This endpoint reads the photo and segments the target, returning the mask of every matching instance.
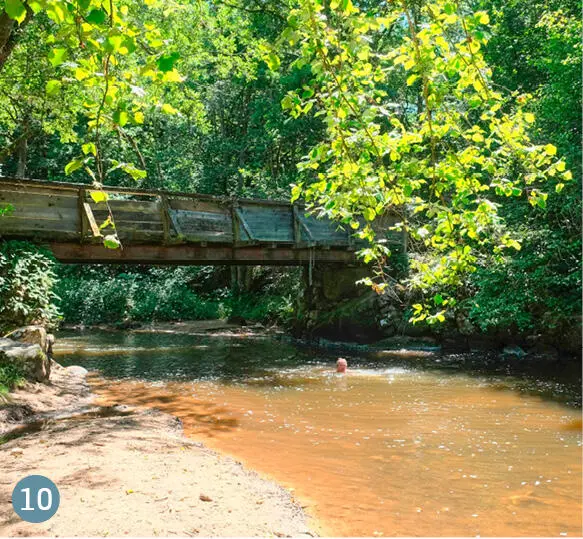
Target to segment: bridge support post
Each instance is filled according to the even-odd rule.
[[[340,267],[336,265],[317,264],[311,268],[303,267],[302,293],[298,299],[298,311],[302,332],[314,337],[321,337],[334,340],[364,341],[375,338],[380,334],[377,322],[377,306],[376,295],[367,285],[355,284],[361,279],[371,276],[370,268],[365,266],[349,267]]]

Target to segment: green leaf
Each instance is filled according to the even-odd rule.
[[[96,151],[96,147],[94,143],[93,142],[89,142],[82,145],[82,150],[85,155],[87,155],[90,153],[95,156],[97,152]]]
[[[84,163],[84,160],[80,158],[75,158],[66,165],[64,170],[66,175],[70,175],[73,172],[83,167]]]
[[[139,124],[143,124],[144,122],[144,113],[140,111],[138,111],[134,113],[134,119],[135,123]]]
[[[368,221],[372,221],[374,220],[376,216],[376,212],[374,209],[370,208],[365,208],[363,212],[363,214],[366,220]]]
[[[273,52],[271,52],[265,57],[265,61],[271,71],[276,71],[279,69],[281,63],[279,58],[278,55]]]
[[[66,60],[67,56],[67,50],[63,48],[55,48],[50,51],[48,55],[49,60],[54,68],[61,64]]]
[[[162,112],[165,112],[163,113],[174,115],[178,113],[178,110],[171,105],[167,103],[165,103],[161,108]]]
[[[564,183],[558,183],[555,188],[556,193],[560,193],[563,189],[564,187]]]
[[[292,203],[296,201],[299,197],[301,193],[302,189],[302,185],[293,185],[291,191],[291,201]]]
[[[442,294],[436,294],[433,298],[434,304],[437,305],[441,305],[443,302],[444,301],[442,296],[440,295]]]
[[[26,16],[26,9],[24,5],[21,0],[6,0],[5,5],[5,9],[6,13],[11,19],[15,20],[20,24],[25,20]]]
[[[556,155],[557,151],[557,147],[552,144],[547,144],[544,148],[545,152],[549,155]]]
[[[478,16],[478,20],[480,24],[487,25],[490,23],[490,18],[487,12],[479,12],[475,14]]]
[[[75,78],[79,81],[81,81],[89,77],[90,76],[90,72],[84,68],[78,67],[77,69],[76,67],[74,74],[75,74]]]
[[[157,62],[158,68],[161,71],[165,73],[170,71],[174,68],[174,64],[176,63],[180,56],[178,52],[174,52],[169,54],[165,54],[160,57]]]
[[[100,191],[90,191],[89,193],[94,202],[97,203],[104,202],[108,200],[108,196],[106,192],[102,191],[98,190]]]
[[[115,35],[111,35],[107,38],[105,50],[112,52],[117,52],[123,44],[124,38],[122,35],[117,34]]]
[[[103,244],[105,248],[112,249],[117,249],[121,247],[121,243],[116,235],[106,235],[103,240]]]
[[[62,86],[62,82],[59,80],[54,79],[52,80],[47,81],[46,86],[46,94],[50,96],[56,94],[60,91]]]
[[[105,228],[109,227],[107,226],[113,226],[111,227],[115,228],[113,221],[111,220],[111,216],[108,216],[104,222],[99,225],[99,229],[102,230]]]
[[[102,9],[94,9],[85,17],[86,21],[91,24],[100,25],[106,21],[107,17],[107,13]]]
[[[417,74],[413,74],[409,76],[406,81],[407,86],[411,86],[418,78],[418,76]]]
[[[125,126],[127,124],[129,117],[127,112],[122,110],[118,110],[113,113],[113,121],[121,127]]]
[[[132,177],[136,181],[147,177],[147,172],[134,166],[134,165],[130,163],[125,163],[121,168]]]

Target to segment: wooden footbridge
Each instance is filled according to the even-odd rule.
[[[230,264],[243,265],[305,265],[313,263],[327,263],[349,265],[357,263],[355,252],[360,246],[349,230],[343,229],[336,222],[307,215],[304,206],[277,201],[223,198],[197,194],[139,190],[117,187],[104,187],[98,191],[89,185],[0,178],[0,210],[8,208],[0,218],[0,238],[27,240],[47,244],[58,260],[67,263],[122,263],[192,265]],[[122,248],[110,249],[103,246],[103,237],[116,233],[122,244]],[[376,223],[376,227],[388,228],[395,220],[394,216],[386,215]],[[101,200],[100,193],[107,193],[107,200]]]

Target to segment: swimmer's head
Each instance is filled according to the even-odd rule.
[[[345,373],[347,369],[347,363],[346,359],[342,358],[338,358],[337,362],[337,371],[335,372],[341,373]]]

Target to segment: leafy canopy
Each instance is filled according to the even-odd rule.
[[[492,72],[481,53],[488,40],[489,13],[483,11],[473,12],[462,5],[445,0],[424,3],[419,9],[404,1],[389,4],[375,13],[361,11],[349,0],[334,0],[327,6],[320,0],[301,0],[288,17],[288,24],[279,43],[301,53],[293,65],[297,68],[309,65],[313,77],[300,91],[290,92],[281,103],[295,117],[313,113],[326,123],[326,137],[300,162],[300,169],[312,171],[311,181],[293,185],[292,200],[303,194],[314,210],[353,228],[360,237],[370,240],[371,246],[360,253],[366,262],[376,261],[378,283],[369,282],[380,292],[388,285],[384,274],[387,258],[391,253],[384,231],[375,229],[375,218],[391,211],[400,217],[394,229],[406,231],[417,247],[411,261],[410,285],[421,290],[461,286],[464,276],[475,270],[478,259],[497,259],[508,249],[520,249],[520,245],[507,229],[499,213],[501,197],[527,197],[531,205],[546,208],[549,180],[559,193],[572,175],[552,144],[534,144],[528,133],[536,117],[527,109],[531,95],[505,91],[492,83]],[[444,293],[414,307],[414,321],[444,321],[444,308],[453,300]],[[395,100],[394,84],[414,89],[418,96],[414,105]]]

